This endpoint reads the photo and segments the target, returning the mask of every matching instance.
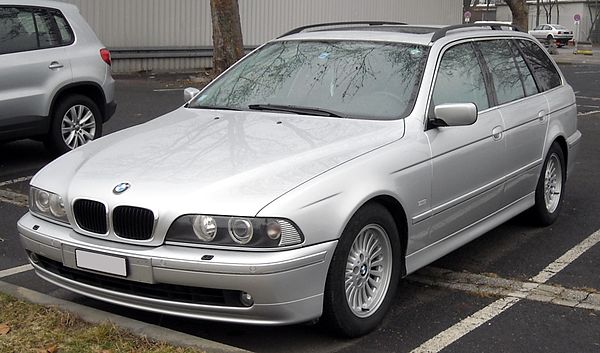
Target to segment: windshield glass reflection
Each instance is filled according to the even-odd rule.
[[[247,58],[208,87],[190,104],[189,108],[217,107],[246,110],[255,109],[292,113],[353,118],[389,120],[407,116],[412,109],[428,51],[427,47],[413,44],[351,41],[284,41],[269,44]],[[314,114],[320,111],[329,114]]]

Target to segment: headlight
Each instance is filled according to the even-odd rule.
[[[49,192],[33,187],[30,188],[29,208],[32,213],[52,219],[64,223],[68,223],[68,221],[62,197],[54,193]]]
[[[273,248],[290,246],[302,243],[304,239],[297,227],[290,221],[284,219],[272,218],[233,217],[202,215],[186,215],[178,218],[170,227],[165,241],[228,246],[263,248]]]

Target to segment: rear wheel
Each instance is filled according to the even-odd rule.
[[[46,142],[51,149],[58,154],[62,154],[81,146],[101,136],[102,134],[102,119],[100,111],[95,102],[86,96],[78,95],[71,95],[61,100],[56,107],[53,113],[53,118],[48,136]]]
[[[535,195],[535,204],[531,210],[536,220],[540,225],[545,226],[549,225],[555,222],[560,212],[563,197],[566,178],[566,168],[564,154],[561,148],[557,143],[553,143],[544,162],[542,170],[537,185]]]
[[[392,217],[384,207],[378,204],[369,204],[360,209],[352,218],[343,233],[334,254],[328,274],[325,295],[323,323],[336,332],[347,337],[357,337],[365,334],[376,328],[382,320],[391,304],[403,264],[401,247],[397,228]]]

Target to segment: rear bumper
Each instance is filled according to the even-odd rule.
[[[94,239],[75,233],[72,229],[39,219],[28,213],[19,220],[18,227],[21,242],[30,255],[30,260],[38,275],[48,281],[78,293],[100,300],[139,309],[185,317],[239,323],[273,325],[298,323],[311,320],[322,315],[323,294],[327,272],[337,241],[329,242],[292,250],[273,252],[247,252],[199,249],[163,245],[158,247],[135,246]],[[255,304],[248,306],[207,303],[146,295],[154,289],[159,288],[188,288],[202,290],[222,290],[228,292],[242,292],[251,294]],[[128,276],[120,277],[77,268],[76,249],[126,258]],[[107,282],[116,281],[147,289],[134,293],[108,286],[95,285],[65,274],[69,272],[88,274]],[[64,273],[46,265],[44,261],[39,261],[40,257],[57,264],[65,269]],[[200,260],[205,255],[213,255],[212,260]],[[195,261],[189,261],[190,253],[194,253]]]
[[[113,100],[113,101],[110,102],[106,104],[105,111],[104,122],[106,122],[115,114],[117,107],[117,102]]]
[[[569,177],[573,170],[575,166],[577,157],[579,151],[581,138],[582,136],[581,132],[578,129],[576,132],[567,138],[568,155],[567,166],[567,178]]]

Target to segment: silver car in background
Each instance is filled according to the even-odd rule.
[[[111,75],[111,64],[110,53],[101,43],[74,5],[54,1],[32,0],[0,0],[0,140],[5,141],[26,138],[34,138],[45,141],[54,152],[65,153],[102,135],[102,124],[112,116],[116,108],[114,97],[114,81]]]
[[[551,41],[556,41],[558,46],[562,46],[567,45],[570,40],[573,39],[574,34],[573,31],[561,25],[555,24],[544,24],[538,26],[528,32],[532,35],[532,36],[544,43],[550,44]]]
[[[186,89],[188,102],[179,109],[147,123],[92,142],[50,163],[31,180],[30,211],[17,222],[20,238],[38,275],[57,285],[100,300],[166,314],[239,323],[273,325],[297,323],[320,318],[331,329],[346,336],[359,336],[376,328],[391,305],[399,280],[526,210],[539,225],[551,225],[559,216],[567,178],[574,166],[580,139],[573,91],[543,47],[529,34],[499,29],[498,25],[461,25],[446,27],[423,27],[389,23],[351,23],[321,30],[316,25],[295,30],[266,44],[244,58],[201,91]]]

